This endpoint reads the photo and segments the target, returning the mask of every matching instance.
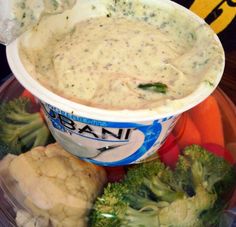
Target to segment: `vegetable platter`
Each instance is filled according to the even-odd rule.
[[[41,108],[36,99],[16,81],[12,75],[0,88],[1,111],[0,128],[0,226],[36,226],[40,227],[55,226],[161,226],[210,226],[231,227],[236,225],[236,195],[235,188],[236,176],[235,172],[236,148],[236,109],[234,105],[221,89],[218,89],[202,103],[182,115],[162,146],[157,153],[159,158],[142,164],[120,167],[97,167],[92,164],[84,163],[63,151],[58,157],[58,147],[46,126]],[[65,199],[73,194],[64,195],[66,198],[56,197],[57,192],[62,192],[63,185],[49,190],[51,182],[44,179],[47,183],[44,187],[51,196],[43,202],[43,197],[37,198],[40,185],[44,176],[57,173],[59,168],[63,173],[62,162],[72,166],[80,166],[79,170],[71,176],[75,176],[88,184],[91,189],[90,193],[82,191],[73,197],[73,204]],[[39,159],[42,161],[41,178],[33,183],[26,180],[33,177],[35,168],[31,168],[38,156],[38,152],[42,154]],[[75,200],[81,204],[81,196],[84,192],[90,200],[84,206],[84,210],[76,205]],[[28,190],[29,185],[35,189],[32,193]],[[25,160],[31,160],[29,164],[22,165]],[[12,183],[13,175],[18,184]],[[69,171],[63,175],[70,176]],[[56,205],[49,208],[48,204]],[[59,203],[53,203],[59,198]],[[29,173],[24,175],[27,169]],[[64,179],[66,185],[68,179]],[[81,174],[89,177],[84,178]]]

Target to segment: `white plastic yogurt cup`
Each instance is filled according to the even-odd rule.
[[[132,164],[141,162],[148,158],[155,156],[157,150],[161,146],[172,129],[181,113],[195,106],[209,96],[217,86],[222,76],[224,68],[224,60],[221,68],[215,77],[214,83],[210,86],[206,83],[202,82],[193,93],[183,98],[172,101],[171,105],[167,105],[160,108],[158,112],[154,110],[107,110],[87,106],[71,101],[56,94],[44,87],[27,72],[20,58],[18,49],[19,39],[11,43],[7,48],[7,56],[9,64],[18,81],[35,96],[39,99],[42,105],[49,128],[56,140],[69,152],[85,160],[99,165],[110,166],[115,166]],[[164,5],[170,6],[179,9],[199,21],[199,25],[205,22],[188,10],[170,1],[165,1]],[[84,19],[85,11],[90,8],[85,4],[101,4],[102,1],[80,1],[81,6],[85,9],[82,16],[78,20]],[[216,34],[214,37],[221,47],[221,44]],[[143,0],[143,2],[154,2],[151,1]],[[160,0],[155,2],[162,2]]]

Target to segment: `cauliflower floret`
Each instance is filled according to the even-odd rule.
[[[49,219],[53,226],[64,227],[65,226],[71,227],[75,226],[82,227],[87,225],[87,215],[95,199],[101,192],[106,181],[106,175],[104,169],[93,164],[85,162],[76,158],[64,150],[57,143],[51,144],[46,147],[40,147],[34,148],[30,151],[14,158],[8,161],[9,167],[8,166],[9,172],[12,177],[17,183],[22,193],[25,197],[24,201],[24,205],[32,212],[34,216],[42,216]]]

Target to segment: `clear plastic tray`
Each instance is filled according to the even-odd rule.
[[[218,88],[213,94],[216,98],[219,103],[220,108],[222,113],[224,129],[225,142],[226,146],[236,160],[236,107],[232,102],[222,90]],[[19,198],[15,199],[13,195],[9,191],[9,185],[12,183],[9,178],[6,184],[6,181],[1,181],[4,177],[4,176],[0,176],[0,226],[7,227],[16,226],[15,220],[16,216],[16,210],[21,209],[23,213],[24,211],[29,212],[19,203],[20,199]],[[19,96],[24,89],[12,75],[0,88],[0,104],[4,101],[8,101]],[[236,219],[236,202],[236,191],[232,198],[230,205],[231,209],[227,210],[225,215],[227,218],[222,222],[221,227],[236,226],[236,220],[234,224],[234,219]],[[22,195],[16,195],[19,197]],[[7,176],[5,176],[6,180]]]

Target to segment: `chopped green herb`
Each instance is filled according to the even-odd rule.
[[[196,40],[196,37],[194,33],[189,33],[189,37],[190,36],[192,40]]]
[[[23,19],[26,17],[26,13],[24,12],[22,16],[22,20]]]
[[[211,86],[215,86],[214,85],[211,81],[207,80],[204,81]]]
[[[155,82],[157,83],[152,83],[140,84],[139,83],[138,88],[145,90],[154,91],[152,92],[164,93],[164,95],[167,91],[168,86],[167,85],[160,82]]]
[[[52,0],[52,4],[55,10],[56,9],[57,9],[59,5],[58,1],[56,0]]]

